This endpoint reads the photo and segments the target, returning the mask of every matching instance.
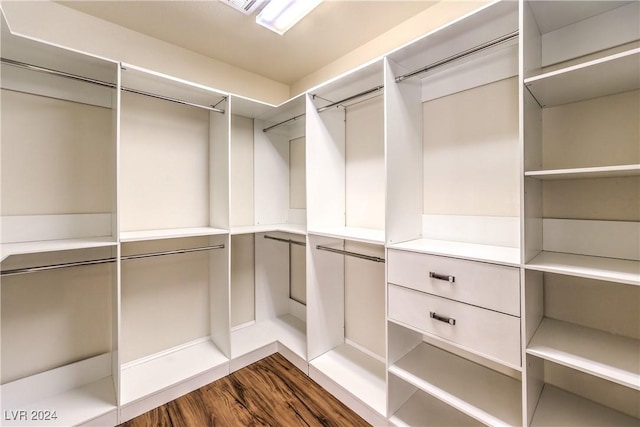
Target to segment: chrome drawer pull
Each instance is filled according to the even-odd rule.
[[[430,312],[430,318],[446,323],[447,323],[453,326],[456,324],[456,320],[452,318],[438,315],[434,312]]]
[[[455,276],[438,274],[434,272],[430,272],[429,275],[430,278],[434,278],[440,280],[447,281],[451,283],[454,283],[455,281]]]

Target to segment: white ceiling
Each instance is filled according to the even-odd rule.
[[[332,62],[426,9],[437,2],[424,0],[326,0],[299,23],[282,36],[276,34],[256,24],[254,15],[246,16],[217,0],[185,1],[58,1],[63,5],[130,29],[289,85],[327,64]]]

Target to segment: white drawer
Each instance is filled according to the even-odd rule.
[[[388,293],[388,306],[389,318],[412,327],[424,333],[434,335],[455,343],[473,352],[478,353],[514,366],[521,366],[520,355],[520,319],[513,316],[446,299],[398,286],[389,284]],[[446,323],[445,319],[450,319],[450,323]]]
[[[388,274],[388,282],[451,299],[487,308],[520,317],[520,272],[518,268],[503,266],[492,264],[390,249],[387,256]]]

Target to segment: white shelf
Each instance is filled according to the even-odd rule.
[[[428,239],[417,239],[405,242],[389,245],[388,248],[399,249],[421,253],[447,256],[477,261],[495,263],[519,267],[520,265],[520,248],[486,245],[470,243]]]
[[[385,245],[385,234],[384,230],[371,229],[351,227],[333,227],[331,228],[326,228],[315,230],[309,230],[309,234],[313,234],[319,236],[329,237],[365,243],[381,245]]]
[[[418,390],[390,419],[390,423],[398,427],[422,426],[427,427],[431,426],[438,427],[469,427],[478,425],[477,421],[465,415],[448,405]]]
[[[531,426],[544,426],[555,427],[560,426],[571,427],[632,426],[638,426],[639,420],[591,401],[549,385],[545,384],[542,394],[538,402]]]
[[[636,89],[640,88],[640,47],[628,51],[547,73],[523,80],[525,84],[536,99],[543,107],[554,106]]]
[[[557,320],[545,318],[542,322],[528,346],[527,353],[634,389],[640,390],[640,341],[607,333]]]
[[[593,167],[566,169],[546,170],[542,170],[525,172],[525,176],[542,180],[578,179],[608,178],[640,176],[640,164],[633,164],[629,165],[610,166],[600,167]]]
[[[121,378],[121,404],[125,405],[158,392],[196,376],[228,364],[229,359],[225,357],[212,341],[207,339],[187,345],[129,363],[122,367]]]
[[[521,383],[514,379],[432,346],[422,343],[395,364],[389,368],[389,372],[469,416],[487,425],[497,426],[518,425],[522,424],[521,405]]]
[[[285,223],[281,224],[267,224],[263,225],[239,226],[231,227],[230,234],[232,235],[249,234],[267,232],[284,232],[294,234],[303,235],[303,236],[307,234],[306,229],[306,225],[302,224],[294,224]]]
[[[132,231],[120,232],[120,242],[128,242],[152,240],[192,237],[227,234],[227,230],[209,227],[195,227],[193,228],[161,229],[157,230]]]
[[[232,332],[231,336],[232,348],[232,358],[237,358],[277,341],[306,361],[306,326],[303,321],[291,315],[287,314],[276,318],[256,323],[250,326],[244,327]]]
[[[95,248],[100,247],[116,246],[117,244],[110,235],[107,237],[81,238],[69,239],[11,243],[7,243],[0,245],[0,254],[2,260],[13,255],[18,255],[60,251]]]
[[[309,364],[376,412],[384,416],[386,412],[386,385],[385,364],[347,344],[343,344],[314,359]]]
[[[103,416],[112,416],[112,423],[117,422],[117,410],[113,379],[109,376],[86,385],[79,387],[17,407],[8,407],[3,404],[3,426],[63,426],[78,425]],[[28,421],[11,421],[6,419],[4,411],[17,411],[26,410]],[[46,411],[55,412],[58,419],[47,421],[32,419],[32,411]]]
[[[581,277],[599,280],[603,280],[640,286],[640,261],[635,261],[580,255],[543,251],[524,266],[528,269]]]

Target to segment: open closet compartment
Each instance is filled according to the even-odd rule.
[[[121,423],[228,374],[230,353],[229,318],[229,139],[230,113],[226,96],[212,89],[125,64],[122,73],[120,129],[120,164],[121,318],[120,344],[121,394]]]
[[[383,83],[382,61],[377,61],[311,91],[307,99],[306,126],[307,142],[308,240],[307,260],[308,322],[310,377],[347,404],[370,423],[379,426],[386,418],[386,391],[385,274],[384,261],[385,183]]]
[[[118,350],[117,332],[116,133],[118,67],[116,63],[78,53],[11,34],[3,16],[0,54],[2,58],[1,103],[2,206],[1,231],[2,272],[1,276],[2,372],[1,385],[3,425],[76,425],[84,423],[117,424]]]
[[[278,351],[303,371],[307,373],[306,301],[306,216],[304,96],[300,96],[278,107],[269,106],[255,101],[237,97],[232,97],[231,142],[231,191],[230,195],[231,245],[231,335],[232,353],[231,372]]]
[[[525,2],[523,6],[524,104],[525,219],[526,361],[526,421],[533,425],[637,425],[640,417],[640,126],[640,11],[638,2],[581,1],[571,2]]]
[[[445,404],[446,411],[489,425],[522,425],[522,381],[520,232],[521,176],[520,101],[518,6],[517,2],[495,2],[390,54],[385,61],[385,96],[387,163],[387,218],[388,412],[393,425],[410,425],[412,419],[421,418],[424,425],[437,425],[443,406],[433,415],[418,405],[427,395]]]

